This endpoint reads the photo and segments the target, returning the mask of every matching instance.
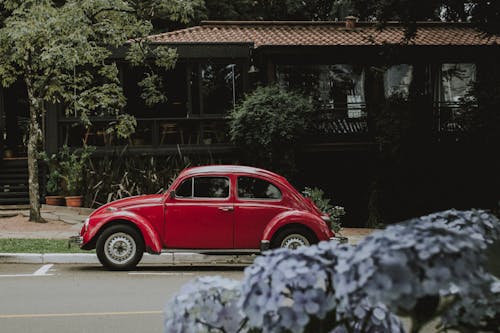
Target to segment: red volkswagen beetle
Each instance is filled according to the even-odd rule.
[[[214,165],[189,168],[183,171],[164,194],[137,196],[115,201],[105,205],[93,212],[85,222],[79,235],[72,240],[78,242],[82,249],[90,250],[95,248],[100,262],[105,266],[112,269],[130,269],[137,265],[145,251],[154,254],[159,254],[163,251],[187,250],[202,253],[255,253],[271,248],[285,247],[293,248],[335,238],[327,223],[328,216],[323,215],[310,199],[306,199],[283,177],[272,172],[252,167],[225,165]]]

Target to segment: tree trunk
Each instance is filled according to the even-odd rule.
[[[40,203],[39,196],[40,198],[39,185],[39,174],[37,158],[38,154],[38,144],[40,140],[40,129],[38,121],[38,114],[42,114],[43,112],[40,107],[41,103],[33,94],[28,83],[29,114],[29,135],[27,147],[28,155],[29,188],[30,212],[29,221],[38,222],[46,222],[42,219],[40,211]]]

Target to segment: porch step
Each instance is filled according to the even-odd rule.
[[[26,195],[26,197],[12,197],[4,198],[0,197],[0,204],[4,205],[9,204],[29,204],[29,199]]]
[[[27,159],[5,159],[0,161],[0,205],[11,204],[24,204],[29,203],[28,180],[28,172]]]

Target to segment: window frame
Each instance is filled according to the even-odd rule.
[[[214,175],[210,176],[208,175],[204,175],[202,176],[191,176],[182,180],[182,182],[176,187],[175,198],[177,200],[227,200],[231,198],[231,180],[229,176],[225,175]],[[195,182],[197,178],[223,178],[227,180],[228,182],[228,195],[225,197],[201,197],[195,196]],[[177,195],[177,189],[188,179],[192,180],[191,181],[191,196],[189,197],[181,197]]]

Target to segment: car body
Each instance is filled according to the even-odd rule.
[[[72,240],[80,244],[82,249],[96,249],[98,257],[104,266],[114,269],[128,269],[133,267],[141,260],[143,252],[158,254],[164,251],[190,251],[204,253],[246,253],[263,251],[269,248],[282,247],[292,248],[331,239],[335,237],[328,224],[328,217],[322,214],[312,201],[301,195],[284,177],[269,171],[252,167],[232,165],[212,165],[184,169],[165,193],[131,197],[109,203],[95,210],[85,222],[79,235]]]

